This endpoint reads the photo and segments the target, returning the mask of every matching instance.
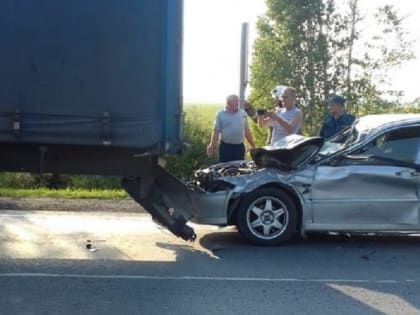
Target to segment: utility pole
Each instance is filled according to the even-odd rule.
[[[245,22],[246,23],[242,23],[241,35],[241,39],[240,62],[240,76],[239,99],[239,107],[243,109],[244,108],[245,94],[246,89],[248,82],[248,50],[249,28],[249,24]]]

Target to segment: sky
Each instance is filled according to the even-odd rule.
[[[183,94],[185,103],[223,103],[228,94],[239,94],[240,40],[242,23],[247,22],[250,28],[249,41],[249,51],[252,52],[252,43],[257,35],[255,25],[257,18],[265,13],[266,9],[264,0],[184,0],[184,52],[183,69],[184,85]],[[406,29],[415,43],[413,50],[417,58],[391,73],[391,88],[403,90],[405,94],[403,101],[410,101],[420,96],[420,90],[417,77],[420,72],[420,28],[418,24],[420,17],[420,1],[416,0],[358,0],[362,12],[366,13],[381,4],[388,3],[396,6],[402,15],[406,16]],[[253,62],[250,54],[249,63]]]

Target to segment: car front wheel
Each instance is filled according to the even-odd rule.
[[[239,232],[249,241],[253,244],[267,246],[280,244],[290,239],[297,227],[298,217],[297,209],[296,205],[290,196],[285,192],[281,190],[273,188],[261,188],[249,193],[241,202],[237,214],[236,221]]]

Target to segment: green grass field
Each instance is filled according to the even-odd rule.
[[[190,117],[195,117],[201,122],[206,125],[211,125],[213,122],[215,118],[217,112],[221,110],[224,106],[221,104],[184,104],[183,108],[186,115]]]

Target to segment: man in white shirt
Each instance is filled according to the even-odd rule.
[[[290,87],[287,87],[282,90],[274,93],[277,98],[282,101],[283,107],[278,107],[275,111],[270,111],[258,116],[258,122],[261,127],[272,127],[273,131],[270,144],[272,145],[279,140],[290,134],[296,134],[302,126],[303,114],[301,110],[296,107],[296,92],[294,88]]]

